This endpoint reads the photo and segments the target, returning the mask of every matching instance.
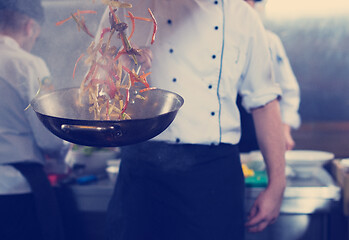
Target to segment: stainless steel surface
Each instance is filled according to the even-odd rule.
[[[291,64],[300,86],[301,96],[300,112],[303,122],[338,121],[349,121],[349,111],[347,111],[349,104],[349,95],[346,93],[349,86],[347,79],[349,72],[348,63],[349,65],[349,49],[348,45],[349,29],[348,27],[349,21],[348,13],[344,15],[333,15],[307,16],[279,19],[269,18],[266,27],[277,33],[280,37],[288,54]],[[315,8],[318,3],[314,3]]]
[[[141,93],[144,99],[135,98],[134,102],[130,102],[126,112],[131,116],[131,120],[110,120],[106,121],[98,120],[94,120],[94,114],[89,112],[89,106],[88,97],[83,98],[82,102],[79,101],[79,88],[70,88],[55,91],[33,99],[31,104],[38,117],[50,131],[59,137],[67,141],[81,145],[100,147],[113,147],[127,145],[145,141],[154,137],[166,129],[172,122],[184,102],[183,98],[175,93],[160,89],[154,89]]]
[[[305,178],[288,178],[283,203],[281,207],[281,213],[291,213],[306,214],[313,213],[317,211],[328,211],[331,207],[331,203],[334,201],[339,201],[341,196],[341,192],[340,188],[336,185],[329,174],[324,169],[320,168],[314,173],[313,176]],[[255,199],[264,188],[248,188],[246,192],[246,203],[248,209],[252,204]]]
[[[324,168],[318,168],[311,177],[301,178],[288,178],[284,198],[282,203],[280,216],[275,223],[263,231],[258,233],[246,233],[246,240],[324,240],[331,239],[330,235],[332,234],[331,229],[334,223],[330,218],[334,211],[340,211],[340,206],[341,190],[334,182],[332,178]],[[255,199],[263,189],[259,188],[252,188],[246,190],[246,212],[250,209]]]
[[[306,214],[313,213],[317,211],[329,211],[332,202],[339,202],[341,194],[339,187],[335,185],[330,175],[324,169],[320,169],[312,179],[288,179],[288,183],[285,192],[285,194],[281,210],[282,213],[291,213]],[[71,188],[75,195],[78,202],[78,206],[81,211],[105,211],[113,190],[113,184],[106,179],[97,183],[84,186],[74,185]],[[263,191],[263,188],[251,188],[247,187],[245,197],[247,210],[260,192]],[[98,199],[99,204],[95,204],[90,201],[95,200]]]
[[[284,199],[281,208],[281,212],[277,221],[265,230],[259,233],[250,233],[246,232],[245,240],[323,240],[334,239],[328,236],[337,236],[341,234],[338,223],[334,222],[332,216],[334,211],[340,212],[340,188],[333,183],[330,175],[324,169],[320,169],[312,179],[295,179],[289,178]],[[71,189],[75,198],[79,211],[93,213],[105,213],[107,209],[114,185],[108,179],[89,185],[72,185]],[[252,188],[248,187],[246,190],[246,214],[257,195],[264,189],[262,188]]]

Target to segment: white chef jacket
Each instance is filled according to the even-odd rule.
[[[0,96],[2,101],[6,103],[6,107],[1,107],[0,112],[0,194],[13,194],[30,192],[30,187],[22,175],[14,168],[5,164],[28,161],[42,163],[44,162],[44,153],[49,154],[59,152],[63,146],[63,141],[56,137],[45,128],[31,108],[25,111],[25,107],[29,105],[30,102],[35,95],[39,87],[38,80],[43,81],[50,77],[50,73],[45,63],[42,59],[23,50],[15,40],[7,36],[0,35],[0,76],[2,83],[11,90]]]
[[[282,95],[279,85],[274,81],[271,60],[265,30],[257,14],[241,0],[136,0],[128,0],[133,4],[133,8],[129,9],[135,16],[149,17],[147,10],[148,6],[153,12],[158,22],[158,30],[155,43],[151,47],[153,58],[150,85],[175,92],[184,97],[184,104],[173,123],[161,134],[154,139],[173,143],[212,144],[226,143],[237,144],[240,138],[240,120],[239,111],[236,105],[237,91],[242,95],[244,107],[248,110],[262,106]],[[135,33],[131,41],[139,46],[143,46],[148,43],[152,32],[152,23],[137,21]],[[108,8],[101,22],[101,26],[108,27]],[[120,18],[127,14],[123,8],[117,12]]]
[[[275,80],[279,83],[282,90],[282,97],[280,100],[280,104],[281,114],[283,122],[295,129],[299,127],[301,123],[301,119],[298,112],[300,101],[300,92],[298,83],[291,66],[285,50],[283,45],[279,37],[274,33],[268,30],[267,31],[267,35],[272,57],[273,66],[274,70]]]

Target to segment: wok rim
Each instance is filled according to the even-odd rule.
[[[91,123],[89,124],[78,124],[81,125],[88,125],[92,124],[93,123],[100,124],[104,124],[108,123],[113,124],[124,123],[131,122],[148,120],[155,119],[161,116],[165,116],[165,115],[177,112],[179,109],[171,111],[161,114],[154,116],[156,117],[144,118],[129,119],[121,120],[93,120],[79,119],[65,118],[53,116],[41,113],[34,110],[37,114],[39,114],[44,117],[52,118],[57,119],[64,121],[75,122],[86,122]],[[71,124],[69,125],[73,125],[75,124]]]
[[[148,90],[149,91],[160,91],[170,93],[175,95],[179,100],[180,104],[177,109],[164,113],[156,115],[157,116],[146,118],[134,118],[122,120],[99,120],[85,119],[67,118],[49,115],[41,112],[35,109],[36,104],[39,100],[40,99],[45,97],[53,93],[62,92],[70,90],[75,89],[79,90],[79,87],[73,87],[69,88],[64,88],[53,91],[33,98],[31,102],[31,106],[35,113],[39,114],[43,116],[56,119],[69,121],[76,122],[80,122],[80,126],[81,125],[89,125],[93,123],[98,124],[107,124],[105,123],[114,124],[131,122],[149,120],[158,118],[159,116],[163,116],[171,113],[178,112],[179,109],[183,106],[184,102],[184,101],[183,97],[178,94],[171,91],[158,88],[156,88]],[[90,124],[81,124],[86,122]]]

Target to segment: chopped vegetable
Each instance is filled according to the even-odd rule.
[[[57,22],[56,25],[57,26],[61,25],[69,20],[73,18],[72,16],[76,16],[82,14],[95,14],[98,12],[91,10],[79,10],[73,14],[71,14],[71,16],[61,21]]]
[[[130,18],[132,25],[131,32],[128,37],[125,30],[129,27],[126,23],[121,21],[117,14],[117,8],[132,8],[131,4],[123,2],[110,0],[100,0],[109,7],[109,20],[110,26],[103,29],[100,34],[100,38],[98,42],[92,41],[85,54],[81,54],[75,64],[73,72],[73,79],[75,79],[75,74],[78,67],[78,63],[84,58],[84,63],[88,65],[89,69],[80,85],[80,102],[85,95],[88,95],[89,105],[89,110],[94,116],[95,120],[116,120],[131,119],[127,112],[127,108],[130,103],[131,93],[136,92],[131,89],[135,87],[139,90],[133,96],[138,99],[145,99],[140,94],[151,89],[146,79],[151,73],[138,73],[134,68],[130,68],[124,61],[122,56],[128,56],[132,58],[135,66],[139,66],[137,58],[140,54],[141,50],[133,47],[130,41],[136,29],[136,20],[149,22],[153,22],[152,44],[154,43],[157,26],[155,18],[151,10],[147,9],[152,19],[134,16],[129,10],[126,17]],[[83,14],[97,13],[95,11],[87,10],[78,10],[69,17],[55,24],[58,26],[72,19],[76,22],[79,31],[81,30],[91,37],[95,37],[90,32],[86,24]],[[121,41],[122,47],[119,49],[111,44],[113,38]]]
[[[90,32],[87,27],[85,23],[85,21],[84,17],[79,14],[76,16],[73,14],[71,15],[73,19],[74,19],[78,26],[78,30],[80,30],[81,29],[91,37],[94,38],[94,35],[91,33]]]
[[[153,23],[153,31],[151,43],[152,44],[154,43],[157,30],[157,22],[150,8],[148,8],[148,11],[151,16]]]
[[[79,58],[77,60],[74,67],[73,74],[73,79],[75,79],[75,74],[78,62],[81,60],[84,55],[85,54],[81,54]]]
[[[128,38],[129,41],[132,37],[134,33],[135,27],[135,18],[133,14],[129,11],[128,12],[129,16],[132,22],[132,29],[130,34]]]
[[[150,87],[142,89],[138,92],[141,93],[146,92],[147,91],[156,89],[156,87]]]
[[[106,5],[108,5],[114,8],[132,8],[132,4],[118,1],[112,0],[102,0],[102,4],[103,3]]]

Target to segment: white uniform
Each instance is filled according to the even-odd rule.
[[[298,112],[300,101],[300,92],[298,83],[296,78],[291,67],[290,63],[283,45],[279,37],[274,33],[270,31],[267,31],[267,35],[272,57],[273,64],[275,76],[275,80],[279,83],[282,90],[282,97],[280,101],[281,114],[283,122],[295,129],[299,127],[301,122],[300,117]]]
[[[236,102],[238,91],[243,98],[243,104],[248,110],[263,106],[281,95],[281,90],[278,84],[274,81],[270,53],[264,28],[257,14],[246,4],[239,0],[129,0],[134,5],[130,11],[136,16],[149,17],[147,7],[153,11],[158,23],[157,39],[152,47],[153,59],[150,85],[175,92],[184,97],[184,104],[173,123],[153,141],[127,146],[122,149],[122,161],[114,193],[109,205],[107,227],[111,239],[164,239],[175,240],[199,239],[203,240],[220,239],[243,239],[244,231],[244,182],[239,159],[237,144],[240,138],[240,117]],[[152,32],[152,23],[136,21],[135,36],[130,40],[140,46],[144,45]],[[104,26],[108,26],[108,11],[104,16]],[[126,14],[118,11],[120,18]]]
[[[24,110],[27,107],[39,88],[39,81],[43,82],[50,77],[50,73],[45,63],[42,59],[23,50],[15,40],[6,36],[0,36],[0,81],[2,88],[9,89],[6,91],[1,91],[0,126],[0,194],[8,194],[25,193],[30,192],[30,188],[26,181],[18,171],[10,166],[4,166],[5,164],[28,161],[33,162],[44,163],[44,153],[49,154],[59,152],[63,146],[63,141],[59,139],[47,130],[39,120],[32,109]]]
[[[153,61],[150,85],[179,93],[184,99],[184,104],[171,126],[154,140],[170,142],[210,144],[228,143],[237,144],[240,138],[240,119],[236,101],[237,91],[243,96],[243,105],[248,109],[262,106],[278,97],[281,93],[279,86],[274,81],[270,59],[270,54],[267,47],[267,38],[262,23],[254,24],[259,21],[257,14],[251,12],[248,6],[235,0],[227,1],[210,1],[206,0],[188,1],[139,0],[135,1],[127,1],[134,5],[130,10],[135,16],[148,17],[147,7],[152,9],[157,20],[158,26],[158,32],[153,48]],[[148,22],[136,21],[135,35],[130,41],[140,46],[145,45],[152,33],[152,24]],[[109,26],[107,9],[104,16],[102,26]],[[122,17],[127,14],[119,10],[118,15]]]

